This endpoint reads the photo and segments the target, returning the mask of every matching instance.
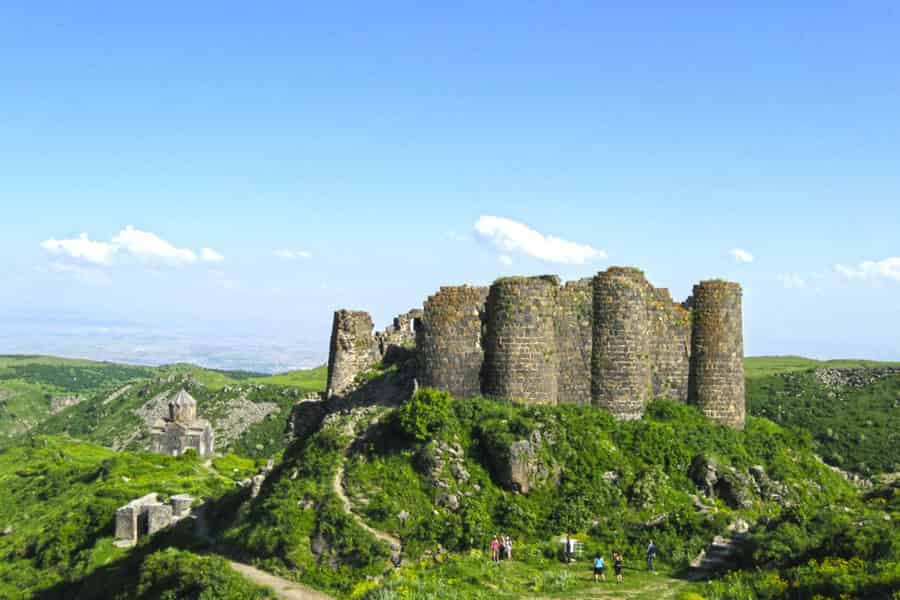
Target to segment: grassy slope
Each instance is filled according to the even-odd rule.
[[[709,519],[696,511],[689,495],[697,491],[686,475],[693,455],[706,452],[743,469],[762,463],[772,477],[789,484],[789,493],[796,503],[820,505],[853,496],[852,490],[836,475],[815,461],[805,440],[763,420],[752,419],[744,433],[713,425],[688,406],[660,402],[643,421],[620,423],[590,406],[526,407],[478,399],[452,401],[450,413],[435,412],[443,428],[433,436],[449,442],[457,438],[466,451],[465,467],[471,477],[463,484],[445,469],[451,491],[461,500],[460,510],[451,512],[439,499],[445,490],[430,483],[429,444],[414,441],[397,416],[386,415],[372,441],[357,448],[346,462],[344,483],[349,497],[358,499],[357,509],[370,525],[400,537],[412,565],[385,583],[401,597],[438,597],[441,590],[452,588],[469,598],[519,597],[524,592],[547,594],[583,588],[586,582],[565,577],[555,555],[560,545],[552,540],[570,530],[586,543],[587,552],[623,550],[630,565],[639,565],[647,535],[653,535],[671,564],[684,564],[736,515],[778,514],[777,506],[758,504],[748,511],[735,511],[720,503]],[[382,567],[387,554],[343,512],[329,486],[343,452],[341,419],[287,451],[282,465],[257,501],[245,509],[227,536],[228,542],[309,584],[362,598],[368,592],[365,576]],[[529,439],[536,430],[556,441],[539,454],[561,473],[560,485],[544,485],[526,496],[505,491],[494,478],[487,447],[508,447],[514,440]],[[484,547],[495,532],[511,534],[517,543],[517,576],[493,590],[484,579]],[[450,551],[449,563],[415,562],[419,555],[440,545]],[[643,523],[665,514],[660,524],[649,530]],[[326,550],[320,558],[312,553],[315,539]],[[611,484],[602,474],[615,471],[619,481]],[[403,510],[410,514],[402,523],[398,516]]]
[[[897,409],[900,398],[900,375],[883,378],[863,388],[826,388],[818,382],[810,370],[797,373],[747,378],[747,408],[749,413],[806,432],[813,438],[816,451],[830,464],[867,475],[879,473],[900,471],[900,413]]]
[[[800,371],[821,367],[841,368],[875,367],[880,366],[900,366],[900,362],[887,362],[858,359],[835,359],[822,361],[798,356],[763,356],[759,357],[747,357],[744,362],[745,368],[745,376],[749,379],[773,375],[781,373]]]
[[[53,434],[64,433],[106,445],[112,444],[140,426],[140,421],[132,412],[155,394],[166,389],[165,381],[169,376],[190,378],[201,385],[194,392],[201,414],[213,418],[224,415],[223,407],[230,398],[244,394],[252,402],[276,402],[280,411],[252,427],[234,444],[234,448],[252,455],[270,455],[281,449],[285,419],[295,399],[303,394],[325,390],[326,369],[322,367],[274,375],[214,370],[181,364],[152,368],[48,357],[0,357],[0,435],[19,433],[26,429]],[[77,393],[86,397],[85,401],[56,415],[50,415],[50,397],[65,393]],[[134,388],[113,403],[104,403],[111,393],[127,383],[132,383]],[[242,385],[243,391],[227,395],[220,391]],[[136,448],[146,440],[138,437],[129,447]],[[150,396],[137,393],[150,387]]]
[[[112,545],[115,509],[133,499],[154,491],[166,496],[188,492],[199,500],[218,497],[235,488],[235,479],[246,475],[253,467],[252,461],[232,456],[222,460],[228,477],[206,467],[190,455],[177,458],[147,454],[116,453],[101,447],[64,438],[40,436],[18,441],[14,446],[10,441],[0,452],[0,528],[10,527],[12,532],[0,538],[0,598],[25,598],[36,590],[57,584],[65,579],[81,577],[124,556],[127,552]]]
[[[89,361],[41,356],[0,356],[0,435],[20,433],[38,424],[50,416],[52,396],[75,395],[92,398],[107,394],[127,382],[150,376],[154,370],[149,368]]]

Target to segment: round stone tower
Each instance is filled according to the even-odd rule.
[[[339,310],[334,313],[333,325],[330,344],[327,383],[327,396],[343,394],[353,383],[357,374],[372,366],[380,358],[373,334],[373,322],[370,315],[363,311]]]
[[[702,281],[694,286],[692,300],[692,348],[690,360],[689,391],[689,402],[696,405],[711,420],[740,429],[745,425],[745,390],[743,358],[742,313],[742,291],[739,284],[720,280]]]
[[[649,311],[654,289],[646,280],[642,271],[633,268],[613,267],[594,277],[593,332],[591,376],[592,404],[608,409],[619,419],[639,419],[652,393],[651,325]]]
[[[462,398],[474,396],[481,392],[481,372],[484,356],[482,345],[482,316],[488,291],[487,287],[459,286],[455,287],[441,287],[439,291],[425,300],[423,317],[416,326],[416,344],[418,360],[418,377],[420,385],[448,390],[454,396]]]
[[[554,276],[514,277],[499,279],[490,288],[486,305],[485,362],[483,372],[483,393],[502,398],[517,399],[534,404],[556,404],[558,400],[559,357],[557,352],[555,334],[555,321],[560,281]]]

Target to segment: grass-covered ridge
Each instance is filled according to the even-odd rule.
[[[525,590],[487,588],[479,576],[464,566],[475,557],[483,561],[491,535],[502,532],[515,538],[518,557],[533,593],[560,592],[589,584],[581,579],[540,575],[559,571],[559,536],[568,530],[585,542],[586,552],[621,550],[630,564],[639,564],[649,536],[657,541],[669,569],[685,567],[691,558],[736,518],[778,517],[783,506],[752,492],[747,506],[735,507],[718,498],[709,512],[698,510],[694,495],[700,493],[688,474],[694,457],[705,455],[740,474],[757,464],[782,489],[788,506],[816,506],[852,501],[856,494],[842,478],[814,459],[810,440],[761,419],[750,418],[743,433],[711,423],[690,407],[668,402],[654,402],[644,420],[618,423],[607,412],[586,406],[525,406],[479,398],[457,401],[440,392],[420,391],[415,401],[397,409],[384,409],[376,424],[367,426],[370,416],[336,413],[320,431],[292,446],[259,499],[245,508],[227,539],[272,568],[339,594],[378,597],[365,578],[383,570],[390,552],[343,511],[333,488],[335,475],[344,464],[343,488],[357,514],[370,526],[400,539],[408,565],[389,577],[384,584],[401,598],[411,593],[435,593],[452,585],[462,597],[519,597]],[[508,470],[510,456],[521,450],[523,441],[529,443],[532,484],[527,494],[513,492]],[[347,424],[355,421],[357,434],[352,445]],[[422,558],[442,551],[440,560]],[[461,561],[459,569],[443,566]]]
[[[119,453],[91,444],[60,437],[38,436],[5,443],[0,450],[0,530],[7,530],[0,538],[0,598],[26,598],[40,590],[65,581],[79,578],[124,556],[128,551],[113,547],[115,509],[133,499],[157,491],[162,498],[181,493],[191,494],[199,501],[216,498],[235,488],[235,480],[253,471],[253,461],[232,456],[221,459],[229,468],[222,471],[206,466],[191,453],[178,458],[140,453]]]
[[[822,367],[843,369],[848,368],[866,368],[892,366],[900,368],[900,362],[877,361],[862,359],[842,359],[820,360],[807,358],[799,356],[761,356],[757,357],[748,357],[744,358],[745,377],[750,379],[784,373],[802,371]]]
[[[900,471],[900,374],[867,378],[866,371],[858,371],[855,385],[843,385],[831,382],[827,375],[817,374],[815,370],[799,370],[764,376],[748,377],[746,389],[748,413],[805,432],[812,437],[814,449],[830,464],[868,476],[876,474]]]
[[[324,391],[326,375],[325,366],[273,375],[205,369],[191,365],[179,364],[153,368],[38,356],[0,357],[0,434],[14,435],[30,431],[47,434],[65,434],[119,449],[139,450],[148,446],[148,428],[137,412],[159,394],[171,393],[186,385],[197,400],[201,416],[211,421],[217,432],[224,433],[247,424],[236,436],[221,436],[217,447],[255,456],[271,456],[282,449],[285,424],[293,403],[306,394]],[[265,418],[258,422],[250,419],[254,411],[248,402],[264,407]],[[242,418],[240,410],[242,405],[247,409],[248,419]],[[66,408],[65,401],[75,404]]]

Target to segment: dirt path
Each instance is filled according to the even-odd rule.
[[[257,584],[271,588],[281,598],[289,600],[334,600],[331,596],[318,591],[268,573],[246,564],[229,561],[230,566],[240,574]]]
[[[381,541],[388,543],[393,553],[398,555],[401,551],[402,547],[401,541],[397,538],[386,532],[374,529],[370,526],[357,514],[353,510],[352,504],[346,495],[343,484],[344,476],[344,461],[355,439],[353,427],[353,423],[349,422],[347,428],[350,438],[344,449],[341,462],[339,465],[332,482],[332,489],[341,501],[345,512],[349,514],[359,526]],[[374,424],[379,420],[377,418],[370,424]]]

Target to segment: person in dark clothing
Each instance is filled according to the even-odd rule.
[[[651,540],[647,548],[646,558],[647,562],[647,567],[648,571],[653,572],[654,570],[654,560],[657,552],[657,548],[653,541]]]
[[[614,553],[614,569],[617,583],[623,583],[623,558],[621,553],[616,552],[618,553]]]

